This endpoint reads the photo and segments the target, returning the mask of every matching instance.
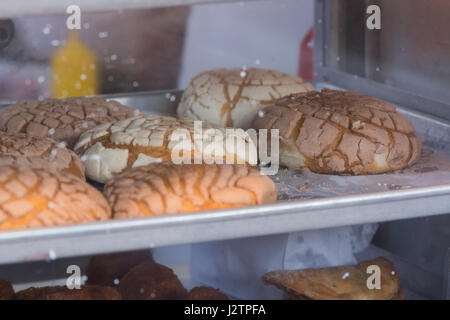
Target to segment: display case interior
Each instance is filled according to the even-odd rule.
[[[218,94],[212,97],[200,116],[194,112],[194,120],[212,114],[212,105],[236,91],[250,101],[253,95],[245,96],[246,80],[260,69],[272,69],[270,79],[254,80],[271,89],[269,102],[259,97],[261,103],[273,104],[284,89],[277,90],[284,84],[277,72],[304,77],[294,84],[305,88],[304,80],[310,81],[316,90],[349,90],[376,97],[389,103],[390,116],[404,117],[413,128],[412,135],[421,140],[422,148],[418,160],[399,170],[374,174],[324,174],[301,170],[281,168],[270,177],[277,190],[277,201],[253,206],[209,208],[205,211],[143,218],[111,220],[33,229],[0,231],[0,278],[7,278],[13,283],[16,293],[33,286],[66,286],[69,266],[78,266],[84,276],[81,281],[93,286],[92,265],[100,260],[93,255],[124,253],[106,256],[122,269],[109,280],[106,291],[86,286],[81,298],[145,298],[192,299],[197,296],[205,298],[243,298],[233,291],[206,283],[212,288],[190,289],[206,284],[191,279],[192,269],[189,253],[190,244],[274,236],[320,231],[363,225],[378,228],[371,245],[354,255],[357,261],[370,261],[382,255],[392,262],[405,295],[395,286],[392,298],[449,298],[446,274],[450,271],[448,264],[450,207],[450,97],[448,90],[450,79],[450,37],[446,29],[450,8],[446,1],[436,1],[431,5],[426,1],[304,1],[284,0],[280,1],[115,1],[104,11],[105,1],[80,1],[82,28],[72,33],[67,30],[66,23],[69,15],[66,2],[48,2],[26,6],[20,0],[1,14],[0,33],[0,104],[2,108],[22,100],[48,101],[44,99],[94,94],[131,108],[130,115],[158,115],[180,118],[180,105],[189,101],[190,90],[202,92],[203,84],[196,90],[196,73],[217,68],[235,68],[237,79],[227,80],[226,71],[213,71],[209,76]],[[20,293],[19,297],[65,298],[66,291],[52,289],[44,293],[32,290]],[[370,29],[366,23],[371,14],[366,8],[374,5],[381,10],[381,29]],[[145,297],[135,292],[138,281],[162,290],[152,296]],[[71,73],[66,59],[89,62],[81,75]],[[393,129],[381,121],[374,127],[385,129],[394,145],[398,122],[391,119]],[[185,259],[181,261],[160,254],[168,245]],[[171,291],[158,285],[154,274],[171,279]],[[88,174],[88,184],[103,193],[104,185]],[[232,115],[230,110],[226,124],[244,120],[245,114]],[[123,266],[127,260],[137,256],[136,264]],[[407,138],[407,148],[413,149],[415,140]],[[156,264],[149,254],[156,251]],[[345,132],[354,131],[354,122]],[[194,93],[195,100],[203,93]],[[369,122],[378,116],[372,114]]]

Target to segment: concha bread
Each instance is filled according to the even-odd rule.
[[[64,141],[70,149],[72,148],[80,134],[92,127],[103,123],[125,119],[134,115],[134,110],[115,101],[108,101],[99,97],[75,97],[63,99],[25,100],[1,109],[0,110],[0,132],[4,132],[10,134],[25,133],[30,136],[42,138],[43,137],[49,137],[59,142]]]
[[[255,117],[253,124],[254,129],[279,129],[280,141],[280,164],[291,169],[308,169],[316,173],[335,174],[352,174],[356,175],[380,173],[403,168],[416,162],[421,152],[421,140],[414,136],[415,129],[405,116],[397,113],[395,107],[374,97],[348,91],[340,91],[325,89],[320,92],[312,92],[288,96],[276,101],[274,105],[267,107],[260,115]]]
[[[171,163],[163,163],[134,168],[127,171],[117,176],[107,183],[105,187],[105,194],[113,210],[113,218],[129,218],[144,217],[191,212],[205,210],[211,210],[272,203],[276,201],[277,193],[276,187],[272,180],[255,169],[240,165],[175,165]]]
[[[220,160],[227,164],[227,159],[235,163],[246,163],[252,165],[256,165],[257,158],[256,149],[252,139],[242,130],[243,135],[234,136],[227,133],[225,129],[217,129],[199,121],[202,126],[202,135],[197,136],[195,132],[194,121],[189,119],[177,120],[175,118],[155,115],[144,115],[98,126],[88,131],[81,136],[74,150],[80,156],[86,167],[86,175],[91,179],[102,183],[106,182],[114,176],[129,168],[155,163],[171,161],[178,161],[185,156],[187,160],[201,159]],[[238,146],[238,140],[242,142],[243,148],[235,148],[232,143],[227,145],[226,141],[235,141]],[[224,143],[217,143],[216,137]],[[185,140],[189,143],[181,143]]]
[[[241,69],[228,69],[221,68],[212,70],[200,72],[193,77],[184,92],[177,110],[177,116],[181,118],[185,117],[197,120],[204,120],[221,127],[231,127],[247,129],[251,127],[252,120],[259,110],[272,103],[277,99],[290,94],[315,90],[312,85],[295,76],[273,70],[255,68]]]
[[[0,230],[8,230],[41,227],[47,227],[109,219],[111,215],[110,207],[100,192],[85,182],[70,174],[60,173],[43,168],[26,168],[10,165],[0,166]]]
[[[0,165],[13,165],[25,167],[46,168],[73,174],[79,178],[84,179],[84,166],[76,154],[67,148],[65,148],[63,143],[59,143],[49,138],[41,138],[31,137],[24,134],[9,135],[7,134],[0,134]]]

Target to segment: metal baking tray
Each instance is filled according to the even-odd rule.
[[[418,136],[423,140],[424,148],[421,160],[410,168],[387,174],[360,176],[344,176],[322,175],[297,171],[281,170],[273,178],[278,187],[279,199],[275,204],[152,218],[112,221],[61,227],[5,232],[0,232],[0,264],[61,258],[170,245],[246,237],[387,221],[444,214],[450,212],[450,123],[398,106],[399,111],[408,117],[416,127]],[[174,115],[181,94],[180,90],[122,95],[112,95],[108,97],[145,112],[169,115]]]

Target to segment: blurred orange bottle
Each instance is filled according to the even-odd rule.
[[[74,96],[85,96],[94,95],[99,93],[99,83],[98,66],[96,54],[81,42],[78,31],[73,30],[68,33],[67,43],[56,51],[51,58],[52,96],[56,98],[62,98]]]

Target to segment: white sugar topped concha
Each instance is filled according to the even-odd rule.
[[[75,147],[75,152],[79,154],[86,167],[86,176],[93,180],[104,183],[126,169],[158,162],[173,162],[177,164],[186,163],[236,163],[256,165],[257,157],[256,147],[252,140],[243,130],[225,129],[219,129],[200,121],[195,121],[188,119],[178,120],[172,117],[153,115],[143,115],[119,121],[100,125],[85,132],[80,138]]]
[[[207,121],[220,127],[233,127],[247,129],[251,127],[252,120],[259,110],[272,103],[277,99],[290,94],[311,91],[315,89],[312,85],[293,75],[271,70],[256,68],[239,68],[229,69],[219,68],[198,73],[192,78],[183,95],[177,110],[178,117]]]

